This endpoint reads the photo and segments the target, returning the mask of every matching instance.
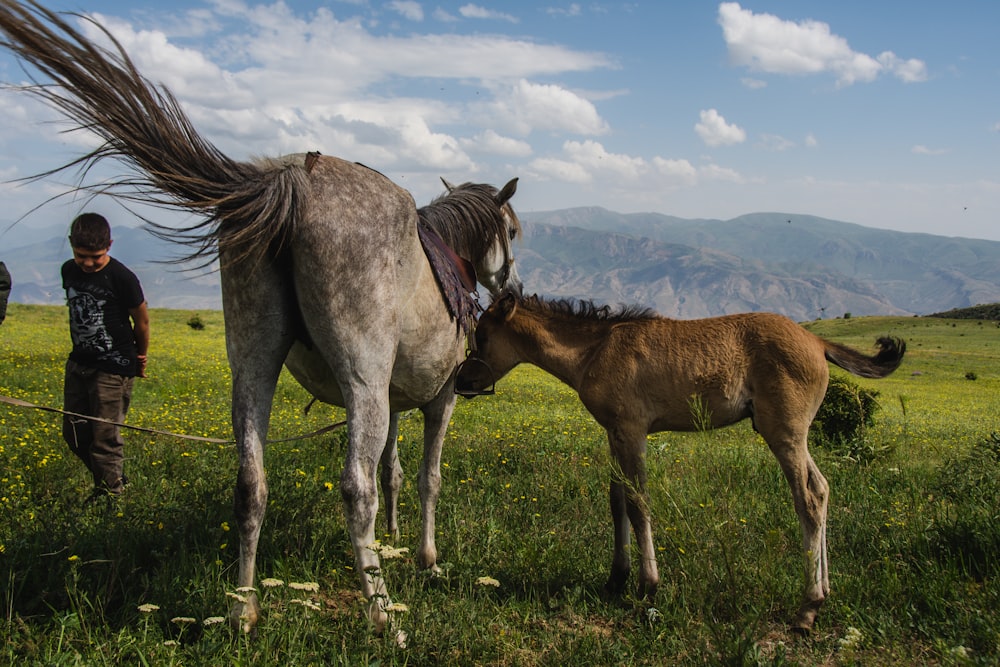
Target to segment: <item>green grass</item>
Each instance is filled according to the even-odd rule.
[[[445,447],[437,534],[444,576],[433,579],[418,571],[409,555],[383,564],[393,598],[410,609],[398,621],[410,637],[406,650],[368,632],[338,491],[345,433],[270,445],[266,457],[271,493],[258,558],[258,576],[320,585],[316,593],[285,587],[261,588],[265,614],[254,639],[210,621],[227,613],[238,551],[232,507],[236,447],[127,431],[128,494],[114,507],[95,511],[79,507],[90,488],[86,473],[61,441],[59,415],[0,405],[0,658],[17,665],[436,664],[534,665],[618,664],[987,665],[1000,659],[1000,445],[990,438],[1000,427],[1000,333],[995,323],[931,318],[854,318],[808,323],[808,329],[867,351],[886,332],[905,337],[909,351],[902,367],[889,379],[855,381],[880,393],[881,410],[871,436],[881,455],[863,467],[819,448],[813,454],[832,487],[829,526],[832,594],[808,638],[787,632],[803,584],[800,536],[787,485],[765,445],[747,424],[708,433],[658,434],[649,438],[650,492],[662,584],[653,603],[602,600],[600,591],[609,570],[612,540],[606,488],[611,468],[604,435],[570,390],[534,368],[519,368],[499,384],[497,396],[459,401]],[[198,311],[204,330],[187,327],[191,312],[154,310],[149,379],[138,382],[129,421],[136,426],[229,439],[229,377],[220,312]],[[12,305],[0,330],[0,393],[59,408],[68,335],[63,308]],[[274,405],[271,437],[292,437],[343,418],[343,411],[319,404],[304,415],[308,395],[284,374]],[[405,472],[399,546],[415,549],[419,527],[416,475],[421,449],[419,412],[401,424],[400,450]],[[498,580],[498,588],[476,583],[484,575]]]

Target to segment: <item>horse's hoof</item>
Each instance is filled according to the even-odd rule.
[[[260,607],[255,595],[251,595],[247,597],[245,602],[238,602],[232,605],[229,615],[229,624],[235,631],[252,636],[256,636],[256,630],[260,615]]]
[[[367,619],[371,624],[374,634],[378,636],[382,636],[389,622],[389,616],[385,610],[385,606],[389,602],[383,603],[384,598],[375,595],[369,602],[366,614]]]
[[[795,618],[792,623],[790,629],[793,633],[805,636],[811,633],[820,607],[824,600],[804,602],[798,611]]]

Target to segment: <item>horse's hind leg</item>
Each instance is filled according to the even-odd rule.
[[[393,412],[390,416],[388,437],[382,455],[380,465],[380,478],[382,491],[385,503],[385,510],[388,534],[395,540],[399,538],[398,515],[398,503],[403,475],[398,453],[398,431],[399,413]]]
[[[418,566],[423,569],[439,570],[436,564],[437,556],[435,540],[436,521],[435,514],[441,486],[440,463],[443,444],[448,424],[455,406],[455,396],[453,383],[449,382],[432,402],[422,408],[424,419],[424,452],[418,478],[418,488],[421,502],[422,520],[420,544],[416,555]]]
[[[378,506],[377,475],[376,467],[387,439],[390,421],[387,382],[379,383],[369,381],[343,387],[349,425],[349,442],[340,484],[345,514],[363,594],[369,601],[368,615],[376,633],[381,633],[389,619],[385,609],[391,604],[381,572],[379,555],[372,549],[375,539],[375,523]],[[358,375],[371,378],[377,377],[375,372]]]
[[[268,491],[263,459],[272,402],[281,367],[293,340],[285,304],[289,303],[281,275],[262,265],[255,271],[222,270],[222,280],[226,326],[227,352],[232,373],[232,421],[239,457],[234,509],[240,543],[239,571],[238,576],[239,596],[230,611],[230,624],[251,632],[259,619],[259,604],[253,590],[258,542],[268,496]]]

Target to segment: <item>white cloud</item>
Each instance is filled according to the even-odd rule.
[[[583,142],[571,141],[565,142],[563,149],[573,162],[587,168],[592,172],[597,171],[608,172],[620,177],[628,179],[636,178],[646,171],[647,165],[643,159],[621,154],[614,154],[607,152],[603,145],[590,139]]]
[[[808,148],[816,148],[819,144],[818,139],[811,133],[810,133],[805,136],[804,145]]]
[[[907,83],[921,82],[927,79],[926,65],[922,61],[915,59],[902,60],[889,50],[879,55],[877,59],[882,66],[902,80]]]
[[[757,71],[780,74],[814,74],[831,71],[836,77],[839,85],[873,81],[884,72],[892,73],[906,83],[926,80],[926,65],[918,59],[902,60],[889,51],[880,54],[877,58],[852,50],[845,38],[832,33],[829,25],[820,21],[806,20],[799,22],[787,21],[770,14],[757,14],[742,8],[738,2],[724,2],[719,5],[718,19],[733,63]]]
[[[782,152],[792,148],[796,145],[792,141],[779,135],[767,134],[761,134],[758,146],[768,151],[777,152]]]
[[[748,77],[741,78],[741,83],[747,88],[753,90],[761,89],[767,87],[767,82],[760,79]]]
[[[746,182],[743,176],[733,169],[713,164],[709,164],[699,168],[699,175],[703,180],[729,182],[739,184]]]
[[[434,19],[442,22],[446,22],[450,23],[459,21],[460,19],[451,14],[445,10],[439,7],[434,9],[433,15]]]
[[[513,157],[526,157],[532,154],[532,148],[530,144],[524,141],[500,135],[490,128],[470,138],[461,139],[461,144],[468,151]]]
[[[530,78],[612,67],[607,55],[496,35],[425,33],[402,36],[372,34],[360,18],[339,19],[322,7],[307,15],[296,14],[285,4],[264,5],[219,0],[204,18],[203,27],[227,25],[227,32],[208,35],[212,51],[177,44],[160,30],[142,30],[120,18],[95,15],[118,39],[147,78],[165,84],[180,101],[200,131],[235,158],[311,150],[358,159],[385,169],[478,170],[466,151],[520,157],[531,155],[531,145],[497,133],[503,131],[523,136],[539,131],[589,136],[608,131],[593,102],[560,86],[530,82]],[[475,87],[476,97],[458,94],[450,99],[385,96],[386,83],[395,91],[412,79],[425,89],[427,79],[445,80],[450,88]],[[415,19],[423,15],[418,2],[396,0],[389,8]],[[100,44],[107,41],[92,25],[82,21],[80,29]],[[89,133],[79,133],[79,140],[91,140]]]
[[[388,8],[398,13],[405,18],[414,21],[422,21],[424,17],[423,9],[419,2],[412,0],[393,0],[387,4]]]
[[[459,13],[466,18],[494,20],[498,20],[507,21],[513,23],[517,23],[518,19],[514,16],[472,4],[466,4],[459,8]]]
[[[537,84],[521,79],[508,89],[495,91],[496,100],[491,106],[492,114],[496,120],[521,135],[526,135],[534,131],[554,130],[583,135],[597,135],[607,132],[608,127],[591,102],[560,86],[548,84]]]
[[[692,185],[696,184],[698,177],[698,171],[688,160],[682,159],[666,159],[658,156],[653,159],[653,165],[659,173],[672,179],[675,179],[686,185]]]
[[[577,3],[572,3],[567,7],[547,7],[545,10],[547,14],[555,16],[568,16],[573,17],[580,16],[582,13],[581,5]]]
[[[725,119],[714,109],[700,111],[700,122],[695,125],[695,131],[708,146],[718,146],[742,143],[746,140],[746,131],[734,124],[728,124]]]
[[[932,156],[945,154],[949,152],[947,149],[932,149],[922,145],[916,145],[911,148],[911,153],[921,155],[927,155]]]
[[[585,184],[592,181],[592,176],[583,166],[570,161],[556,158],[538,158],[529,163],[529,169],[535,177],[544,180],[552,180],[575,184]]]

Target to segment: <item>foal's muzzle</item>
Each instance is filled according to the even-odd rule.
[[[469,355],[456,369],[455,390],[456,394],[469,398],[482,395],[495,395],[495,375],[489,365],[483,360]]]

